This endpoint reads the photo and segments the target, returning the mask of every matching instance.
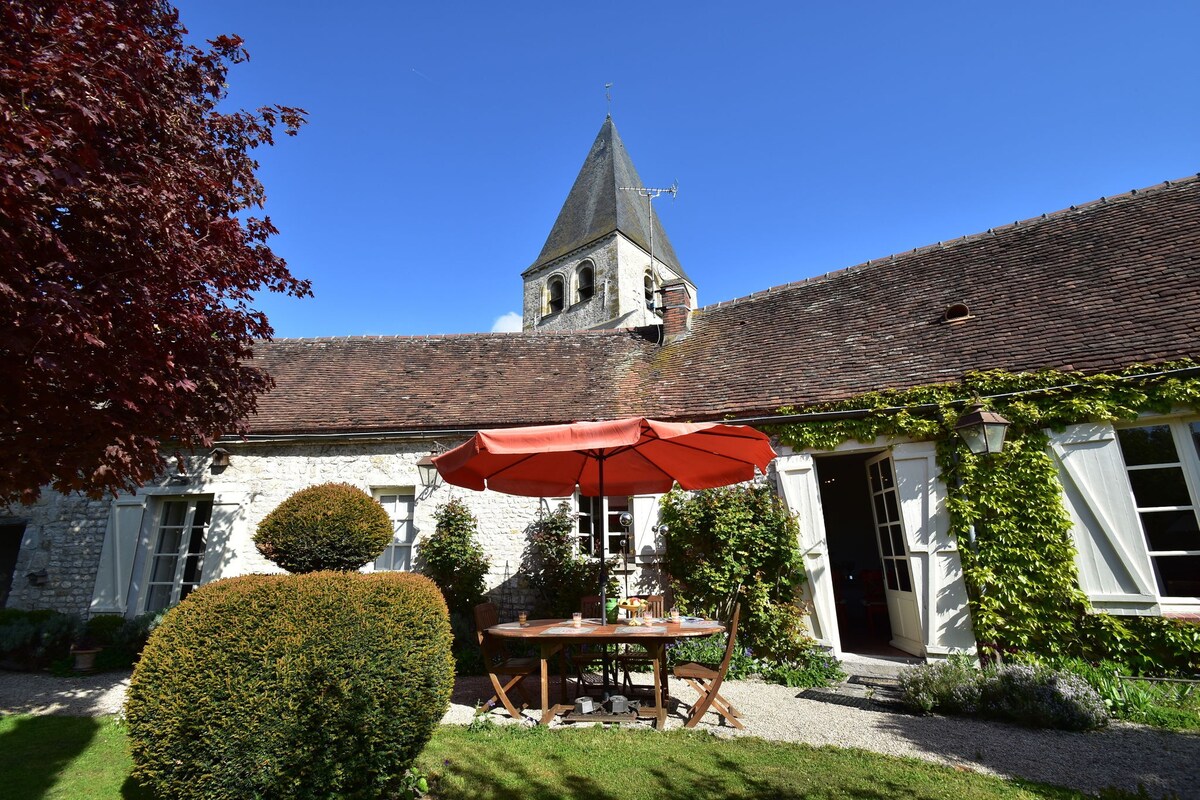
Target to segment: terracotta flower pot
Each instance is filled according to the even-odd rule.
[[[74,659],[74,663],[73,668],[75,672],[90,672],[94,670],[96,657],[102,648],[72,648],[71,653]]]

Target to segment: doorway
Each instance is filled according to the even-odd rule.
[[[0,608],[5,607],[13,584],[14,573],[18,558],[26,523],[0,522]]]
[[[868,452],[818,456],[814,458],[827,543],[834,598],[842,651],[881,656],[906,656],[910,654],[893,646],[895,626],[905,627],[905,609],[899,608],[891,595],[899,588],[898,567],[903,567],[905,587],[911,595],[911,583],[898,516],[889,520],[886,508],[878,520],[874,506],[877,501],[886,502],[888,488],[873,484],[869,477],[885,473],[891,480],[892,468],[888,453]],[[896,542],[900,545],[900,560],[897,564]]]

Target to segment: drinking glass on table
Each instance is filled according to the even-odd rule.
[[[581,627],[582,623],[582,617],[581,612],[573,612],[572,614],[571,623],[573,627]]]
[[[526,611],[523,610],[518,612],[518,621],[520,626],[524,627],[528,625],[527,619],[528,619]]]

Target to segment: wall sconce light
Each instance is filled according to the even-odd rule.
[[[211,467],[215,469],[222,469],[227,468],[230,464],[230,452],[224,448],[218,447],[212,450],[210,454],[211,460]]]
[[[977,403],[970,406],[960,418],[954,429],[974,455],[993,455],[999,453],[1003,448],[1007,429],[1011,423],[999,414],[984,409],[983,404]]]
[[[435,464],[431,456],[427,455],[420,459],[417,463],[418,476],[422,486],[427,489],[436,489],[441,481],[440,475]]]

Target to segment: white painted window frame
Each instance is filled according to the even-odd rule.
[[[187,504],[184,520],[181,526],[180,542],[174,554],[176,562],[167,608],[180,603],[184,583],[183,579],[190,548],[191,537],[197,505],[202,502],[209,502],[209,517],[204,526],[203,547],[199,555],[199,575],[191,585],[191,592],[205,583],[205,562],[208,557],[209,534],[216,504],[212,494],[184,494],[179,495],[162,495],[151,498],[152,508],[146,538],[147,546],[138,603],[139,613],[162,609],[150,609],[149,604],[153,594],[151,590],[154,585],[166,585],[165,581],[152,581],[156,560],[163,556],[157,553],[159,544],[162,540],[166,509],[169,503],[182,502]]]
[[[1190,426],[1194,423],[1200,423],[1200,416],[1172,416],[1167,417],[1144,417],[1132,422],[1115,424],[1114,428],[1118,433],[1122,430],[1160,426],[1165,426],[1169,428],[1179,461],[1170,463],[1126,466],[1126,489],[1135,509],[1143,545],[1153,567],[1155,557],[1188,556],[1200,556],[1200,550],[1157,551],[1151,549],[1151,544],[1142,524],[1141,512],[1180,510],[1191,510],[1200,525],[1200,454],[1193,442]],[[1191,502],[1191,506],[1139,507],[1128,477],[1129,472],[1178,466],[1182,471]],[[1152,586],[1164,612],[1193,613],[1200,608],[1200,597],[1162,595],[1156,579]]]
[[[415,518],[417,490],[412,486],[398,486],[394,487],[371,487],[372,498],[387,510],[393,531],[393,538],[379,557],[369,565],[370,571],[410,571],[417,555]],[[391,558],[385,563],[396,564],[396,549],[407,549],[409,570],[378,566],[387,557]],[[396,507],[389,508],[383,501],[383,497],[396,496],[398,506],[402,498],[407,498],[408,516],[395,515]],[[407,525],[407,538],[403,538],[398,531],[398,525]]]

